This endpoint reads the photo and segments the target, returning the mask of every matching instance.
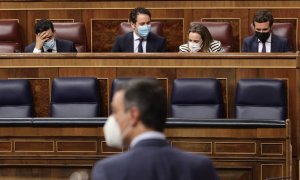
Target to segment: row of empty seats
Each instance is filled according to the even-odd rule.
[[[223,117],[224,106],[220,81],[216,79],[206,78],[183,78],[174,80],[171,98],[171,117],[179,118],[198,119],[214,119]],[[285,120],[287,117],[287,103],[286,90],[284,81],[275,79],[242,79],[238,82],[236,96],[236,118],[241,119],[268,119]],[[66,78],[55,78],[52,83],[50,117],[100,117],[100,93],[99,82],[97,78],[85,77],[70,77]],[[0,80],[0,117],[34,117],[34,112],[33,97],[29,81],[21,78],[16,80]],[[116,87],[133,78],[117,78],[112,82],[111,94],[114,94]]]
[[[0,20],[0,53],[6,53],[21,52],[22,44],[21,31],[17,20]],[[56,31],[56,37],[59,38],[69,40],[74,42],[78,52],[87,52],[87,39],[85,25],[82,23],[77,22],[75,23],[53,23]],[[221,41],[223,47],[226,52],[233,52],[233,43],[234,41],[232,27],[229,22],[202,22],[194,21],[189,24],[201,24],[206,26],[212,35],[213,39]],[[292,23],[274,23],[273,25],[272,32],[280,37],[284,37],[288,38],[291,45],[294,50],[295,46],[293,38],[293,32],[295,28]],[[153,33],[163,36],[163,24],[160,22],[151,22],[152,30]],[[120,35],[132,31],[131,26],[129,22],[122,22],[119,27]],[[250,26],[249,36],[250,35],[254,34],[254,30],[253,26]]]

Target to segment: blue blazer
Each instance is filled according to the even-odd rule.
[[[272,34],[271,41],[271,52],[286,52],[291,51],[291,48],[288,42],[288,40],[287,38],[283,38],[275,35],[276,34]],[[250,36],[244,39],[243,45],[242,52],[258,52],[258,38],[254,35],[252,36]]]
[[[97,162],[94,166],[92,172],[92,180],[214,180],[218,179],[216,172],[210,160],[206,157],[189,153],[185,153],[175,148],[171,148],[165,140],[151,139],[147,140],[143,140],[131,149],[124,153]]]
[[[129,33],[117,37],[116,40],[115,44],[113,45],[112,52],[134,52],[133,37],[133,32],[129,32]],[[154,34],[150,32],[147,38],[146,51],[147,52],[164,52],[166,51],[165,42],[165,38],[162,37]]]
[[[64,53],[65,51],[65,53],[69,52],[72,53],[76,53],[77,51],[77,50],[74,43],[71,41],[59,39],[56,39],[57,52],[60,53]],[[35,42],[34,42],[29,45],[25,47],[25,52],[30,53],[32,53],[34,49],[35,45]],[[42,47],[42,51],[43,53],[43,49]]]

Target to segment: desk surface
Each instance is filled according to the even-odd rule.
[[[42,53],[44,54],[21,53],[8,54],[0,54],[0,66],[3,68],[13,68],[36,67],[134,67],[138,68],[141,67],[158,68],[156,67],[174,68],[178,67],[185,68],[242,68],[294,68],[298,67],[298,53],[274,53],[270,54],[246,53],[174,53],[148,53],[144,54],[124,53],[70,53],[50,54]]]

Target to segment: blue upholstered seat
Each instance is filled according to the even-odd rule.
[[[34,112],[33,99],[30,83],[26,80],[22,79],[14,80],[0,80],[0,117],[4,118],[5,117],[19,118],[24,117],[22,118],[29,117],[33,117]]]
[[[238,83],[237,87],[236,98],[236,118],[243,119],[270,119],[285,120],[287,117],[287,106],[286,102],[287,100],[286,89],[283,80],[267,79],[241,79]]]
[[[67,78],[55,78],[52,83],[51,104],[51,117],[100,117],[100,96],[99,83],[97,79],[89,77],[69,77]]]
[[[220,83],[217,79],[199,78],[183,78],[181,79],[175,79],[173,83],[173,88],[171,98],[171,117],[180,118],[193,118],[197,119],[206,118],[221,118],[223,114],[223,103],[221,87]]]

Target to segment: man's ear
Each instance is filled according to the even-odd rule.
[[[131,27],[134,31],[136,29],[136,25],[132,22],[130,22]]]
[[[140,110],[136,107],[132,107],[130,110],[131,121],[131,125],[134,126],[136,126],[138,123],[140,119]]]

